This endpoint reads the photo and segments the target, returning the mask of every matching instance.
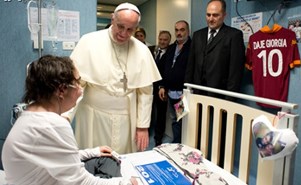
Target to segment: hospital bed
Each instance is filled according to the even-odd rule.
[[[230,184],[241,185],[250,184],[250,179],[253,175],[256,180],[255,185],[291,185],[293,178],[295,154],[276,160],[263,160],[259,157],[255,147],[252,143],[253,139],[251,130],[252,121],[257,117],[264,114],[273,123],[278,123],[274,126],[278,128],[288,128],[296,131],[299,116],[294,114],[293,111],[298,108],[297,104],[283,102],[236,93],[190,84],[184,84],[188,88],[184,90],[184,95],[187,100],[189,112],[183,119],[182,128],[182,144],[199,149],[206,158],[204,162],[210,170],[220,174]],[[127,160],[121,163],[123,175],[128,175],[133,176],[136,172],[131,165],[131,162],[136,160],[139,156],[143,158],[147,155],[151,155],[148,150],[147,153],[135,153],[126,155]],[[274,114],[245,105],[245,101],[259,102],[281,107],[281,111],[276,114]],[[221,138],[221,131],[222,115],[226,113],[226,124],[225,153],[223,168],[219,167]],[[244,104],[237,103],[207,96],[193,94],[193,89],[198,89],[219,94],[230,96],[238,99],[238,103],[244,101]],[[257,160],[257,165],[256,174],[251,174],[251,161]],[[3,171],[0,171],[0,185],[5,184]],[[199,125],[201,132],[200,137],[198,135]],[[201,118],[201,125],[198,123]],[[201,114],[198,113],[201,109]]]
[[[189,84],[184,85],[188,88],[183,92],[187,100],[190,112],[187,116],[183,118],[182,129],[182,143],[195,148],[200,145],[198,149],[202,151],[206,158],[210,159],[211,163],[218,165],[220,160],[219,158],[221,141],[221,134],[222,115],[226,113],[226,125],[225,148],[225,153],[223,170],[233,174],[236,170],[236,175],[239,179],[248,184],[250,177],[255,176],[256,181],[256,185],[291,185],[293,180],[295,153],[286,157],[275,160],[263,160],[258,155],[257,148],[252,145],[253,140],[252,133],[252,121],[257,117],[261,115],[267,116],[271,123],[276,123],[275,128],[288,128],[297,131],[297,125],[299,116],[292,113],[299,105],[262,98],[217,89]],[[214,93],[220,94],[237,98],[238,102],[258,102],[275,106],[281,107],[281,111],[276,114],[273,114],[238,103],[201,95],[197,95],[192,93],[194,89],[197,89]],[[250,172],[251,160],[257,160],[257,169],[253,175]],[[200,137],[198,137],[199,125],[201,132]],[[201,118],[201,125],[198,123]],[[257,156],[251,155],[253,153]],[[199,114],[200,109],[201,113]]]
[[[295,153],[280,159],[272,160],[264,160],[259,156],[252,134],[252,120],[264,114],[274,126],[278,129],[288,128],[297,131],[297,125],[299,116],[293,113],[299,106],[295,104],[283,102],[237,93],[201,86],[190,84],[185,84],[184,97],[186,98],[189,109],[189,113],[182,119],[182,144],[199,149],[206,158],[204,162],[208,169],[219,174],[227,181],[229,185],[243,185],[247,184],[258,185],[292,185],[294,170]],[[225,148],[224,165],[220,167],[220,161],[221,129],[222,119],[226,113],[226,125]],[[232,97],[237,99],[237,103],[221,99],[201,95],[193,94],[193,89],[196,89]],[[252,108],[255,106],[246,106],[256,102],[267,104],[280,107],[280,111],[274,114],[260,109]],[[126,156],[132,162],[144,156],[144,162],[148,158],[155,158],[148,154],[134,153]],[[251,166],[256,169],[251,170]],[[128,166],[124,169],[130,169]],[[199,137],[198,131],[201,132]],[[201,120],[201,125],[198,124]]]

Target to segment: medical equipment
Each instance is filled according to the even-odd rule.
[[[53,50],[56,50],[57,37],[57,33],[58,17],[58,9],[54,0],[52,0],[52,3],[47,6],[47,21],[48,35],[50,39],[52,42],[52,46]]]
[[[32,4],[37,4],[36,0],[30,0],[27,5],[27,16],[28,24],[28,28],[31,33],[36,34],[40,31],[40,28],[41,24],[37,21],[39,20],[34,20],[33,17],[32,12],[29,10],[34,6],[31,6]],[[36,6],[36,8],[38,8],[37,5]]]
[[[11,111],[11,125],[13,125],[17,119],[21,114],[25,109],[26,111],[27,105],[28,104],[22,103],[18,103],[14,105],[13,106],[13,107]]]
[[[40,58],[42,55],[42,46],[43,42],[42,37],[42,31],[41,16],[41,12],[42,0],[31,0],[27,3],[27,7],[28,23],[28,27],[31,33],[35,34],[39,34],[37,36],[37,41],[34,37],[34,46],[36,42],[38,43],[39,55]],[[32,4],[35,3],[38,11],[38,18],[36,22],[35,23],[31,22],[33,21],[30,9],[31,8],[31,4]]]
[[[58,16],[59,11],[56,5],[56,0],[51,0],[51,2],[43,3],[43,11],[42,8],[42,4],[43,0],[29,0],[27,4],[27,10],[28,28],[31,33],[33,41],[34,41],[34,47],[35,49],[39,49],[39,56],[40,58],[42,54],[43,44],[43,40],[42,36],[47,37],[46,39],[52,41],[52,46],[53,50],[57,49],[56,45],[58,38],[57,34]],[[46,17],[43,20],[43,26],[42,23],[42,15]]]

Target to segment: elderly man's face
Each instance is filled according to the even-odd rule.
[[[206,18],[207,23],[209,28],[213,29],[217,29],[221,27],[223,23],[226,16],[226,14],[224,10],[223,11],[221,2],[216,1],[212,1],[214,2],[209,3],[207,7]]]
[[[170,37],[167,33],[164,33],[160,34],[158,38],[159,42],[158,43],[159,48],[164,49],[168,47],[170,43],[171,38]]]
[[[131,10],[122,10],[112,15],[112,33],[114,41],[118,43],[118,44],[122,44],[128,41],[134,32],[138,24],[139,16],[137,13]]]
[[[177,41],[181,43],[185,41],[186,41],[187,37],[188,39],[189,34],[189,30],[187,26],[184,22],[179,22],[175,24],[175,34]]]

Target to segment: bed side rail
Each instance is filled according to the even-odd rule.
[[[277,128],[289,128],[297,131],[298,115],[290,114],[291,110],[299,108],[297,104],[283,102],[237,93],[189,84],[184,84],[189,87],[184,92],[188,102],[190,112],[187,116],[183,118],[182,131],[182,143],[197,148],[197,143],[200,142],[200,149],[208,159],[209,131],[210,124],[212,124],[212,141],[211,154],[210,158],[213,163],[218,164],[220,159],[221,129],[222,115],[226,113],[226,133],[224,167],[224,169],[231,173],[233,171],[234,163],[234,148],[236,140],[235,138],[236,132],[237,116],[241,116],[242,121],[240,148],[240,155],[238,177],[245,182],[248,183],[249,179],[252,139],[251,128],[253,119],[261,115],[266,115],[271,122],[275,122],[275,118],[281,118],[278,122]],[[294,154],[283,159],[279,159],[274,161],[264,161],[258,156],[258,165],[256,183],[258,185],[284,185],[292,183],[294,167]],[[238,98],[245,100],[259,102],[281,107],[283,112],[279,112],[280,116],[276,115],[260,110],[241,104],[216,98],[206,96],[191,94],[191,88],[195,88]],[[201,127],[201,132],[199,137],[198,134],[199,126]],[[199,119],[202,119],[201,125],[199,125]],[[200,109],[201,111],[199,116]]]

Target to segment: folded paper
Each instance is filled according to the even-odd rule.
[[[262,115],[253,120],[252,127],[252,131],[254,139],[260,155],[263,159],[270,160],[278,159],[279,158],[284,157],[291,154],[295,149],[298,145],[299,141],[296,135],[293,130],[289,129],[277,129],[273,127],[271,123],[268,119],[267,117]]]

